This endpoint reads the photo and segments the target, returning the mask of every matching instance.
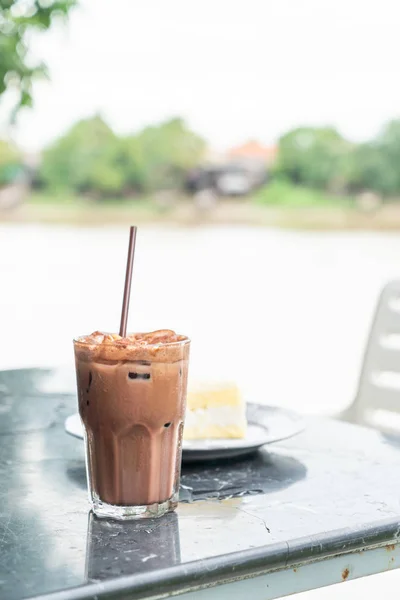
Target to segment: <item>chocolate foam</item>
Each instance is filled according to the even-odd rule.
[[[122,337],[116,334],[97,331],[85,336],[81,336],[74,340],[75,352],[80,360],[109,362],[130,361],[173,362],[188,358],[189,346],[189,338],[178,334],[171,330],[159,330],[148,333],[135,333]]]

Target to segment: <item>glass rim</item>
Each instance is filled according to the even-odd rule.
[[[144,349],[146,348],[157,347],[183,346],[191,342],[191,339],[187,336],[185,336],[184,339],[171,342],[159,342],[151,344],[140,345],[133,342],[128,342],[124,345],[115,344],[116,347],[123,348],[136,348],[140,347]],[[88,341],[83,340],[80,338],[85,337],[84,335],[79,337],[74,337],[73,340],[74,345],[91,346],[95,347],[108,346],[113,346],[115,342],[96,343],[98,342]]]

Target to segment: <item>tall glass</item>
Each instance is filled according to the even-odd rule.
[[[179,335],[179,341],[157,341],[153,344],[138,345],[135,341],[123,340],[114,341],[112,335],[107,343],[96,343],[92,335],[74,340],[79,410],[85,433],[86,459],[89,493],[89,500],[95,515],[123,519],[158,517],[176,508],[178,500],[183,432],[186,398],[190,339]]]

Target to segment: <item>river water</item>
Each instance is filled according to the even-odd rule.
[[[173,328],[192,337],[192,378],[235,379],[250,400],[292,407],[305,412],[333,413],[351,402],[355,392],[362,353],[379,290],[389,279],[400,277],[400,235],[364,233],[300,233],[249,227],[161,228],[142,227],[138,234],[133,283],[129,330]],[[71,337],[97,329],[118,330],[127,245],[128,228],[84,228],[1,225],[0,230],[0,331],[2,336],[0,368],[56,364],[73,365]]]

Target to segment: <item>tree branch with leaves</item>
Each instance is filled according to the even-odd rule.
[[[36,77],[47,76],[46,65],[42,61],[32,65],[28,55],[27,37],[30,33],[36,31],[44,31],[49,30],[57,17],[66,18],[71,10],[76,4],[78,0],[62,0],[58,1],[46,0],[0,0],[0,100],[7,90],[15,90],[17,94],[17,99],[12,116],[14,117],[22,106],[31,106],[33,101],[32,96],[32,84]]]

